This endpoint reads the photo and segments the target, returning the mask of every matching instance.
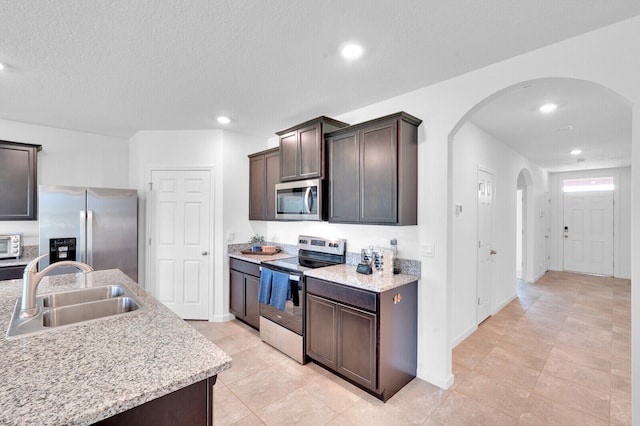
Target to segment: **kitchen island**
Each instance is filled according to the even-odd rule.
[[[0,346],[0,424],[88,424],[116,418],[159,400],[177,395],[202,383],[204,415],[211,419],[211,387],[219,373],[231,367],[231,358],[177,316],[119,270],[93,271],[95,272],[44,277],[39,287],[38,294],[107,285],[126,285],[146,305],[147,309],[69,326],[9,340],[3,334]],[[21,294],[21,280],[0,281],[0,330],[6,332],[17,299]]]

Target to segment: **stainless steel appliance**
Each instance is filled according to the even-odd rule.
[[[137,220],[137,191],[126,189],[92,188],[63,186],[48,186],[40,185],[39,190],[39,253],[50,255],[40,261],[40,270],[56,261],[73,260],[89,264],[97,270],[118,268],[137,282]],[[75,268],[60,268],[55,272],[64,273],[75,273]]]
[[[315,268],[345,263],[346,257],[346,240],[306,236],[300,235],[297,240],[298,256],[271,261],[261,262],[261,275],[259,304],[260,310],[260,335],[262,340],[281,351],[302,364],[306,362],[304,343],[306,302],[306,286],[304,276],[305,271]],[[263,291],[265,284],[265,275],[271,275],[273,284],[279,278],[285,280],[289,296],[284,304],[284,309],[279,309],[274,302],[272,293],[270,300],[262,298]],[[284,274],[284,278],[278,274]]]
[[[311,220],[320,221],[325,219],[326,215],[326,209],[323,203],[323,187],[326,183],[320,179],[308,180],[282,183],[276,184],[275,189],[276,218],[286,220]]]
[[[0,235],[0,259],[9,258],[17,258],[21,255],[22,245],[22,233],[16,233],[14,234],[6,234]]]

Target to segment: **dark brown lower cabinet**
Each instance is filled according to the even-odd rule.
[[[380,293],[378,293],[323,280],[307,277],[306,346],[306,353],[308,357],[384,401],[388,399],[415,377],[417,365],[417,281]]]
[[[22,278],[24,273],[25,265],[15,266],[0,267],[0,281],[5,280],[17,279]]]
[[[248,324],[259,330],[259,309],[258,298],[260,274],[258,264],[230,258],[230,303],[229,310],[240,320]]]
[[[148,425],[161,426],[194,425],[213,426],[213,388],[218,376],[214,376],[196,383],[113,416],[94,424],[102,426],[123,425]]]

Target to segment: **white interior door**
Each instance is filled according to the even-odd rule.
[[[613,276],[613,191],[603,191],[601,192],[586,192],[564,193],[564,270],[568,271]]]
[[[495,193],[494,178],[493,173],[480,168],[478,176],[478,234],[477,279],[477,323],[479,324],[491,314],[491,300],[493,273],[493,255],[496,254],[493,248],[493,209]]]
[[[150,286],[155,297],[184,319],[208,319],[210,296],[210,259],[211,243],[210,239],[211,203],[211,177],[209,171],[199,170],[153,170],[151,174],[151,192],[150,267]]]

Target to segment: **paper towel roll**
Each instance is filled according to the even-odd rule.
[[[393,277],[394,273],[395,255],[394,251],[390,250],[385,250],[383,253],[383,275],[386,277]]]

